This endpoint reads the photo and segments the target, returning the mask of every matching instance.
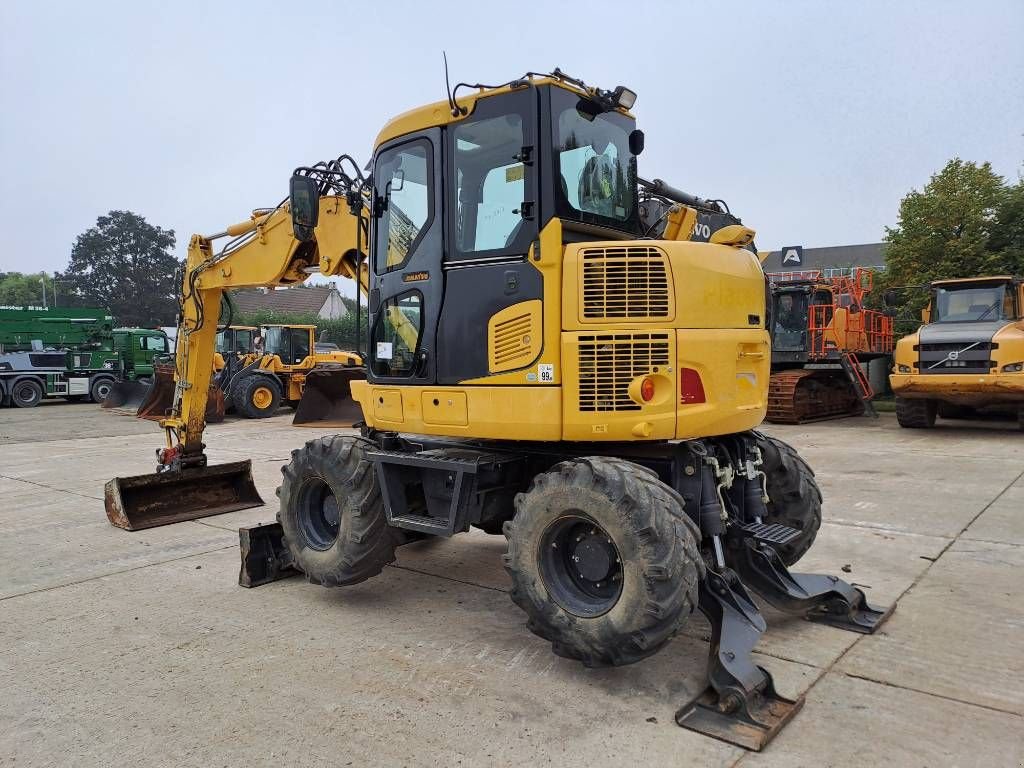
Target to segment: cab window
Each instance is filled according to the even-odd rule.
[[[376,273],[381,274],[405,265],[431,218],[433,208],[431,179],[432,175],[431,146],[426,140],[419,140],[382,152],[376,159],[374,170],[374,192],[378,217],[376,225]]]
[[[373,356],[372,367],[375,376],[384,377],[399,377],[415,375],[417,353],[422,329],[422,294],[418,291],[410,291],[391,298],[383,302],[374,327],[371,351]]]
[[[300,364],[309,354],[309,331],[306,329],[292,329],[290,333],[291,341],[291,364]]]
[[[525,196],[525,167],[517,158],[525,142],[522,118],[516,113],[458,125],[454,130],[455,172],[454,206],[456,211],[455,240],[458,251],[473,252],[505,248],[514,241],[524,222],[520,209]]]

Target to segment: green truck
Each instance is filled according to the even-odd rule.
[[[0,404],[25,408],[37,406],[44,398],[56,397],[103,402],[116,383],[126,381],[147,381],[153,374],[153,357],[171,351],[164,331],[134,328],[112,328],[112,319],[106,310],[84,309],[0,308]]]

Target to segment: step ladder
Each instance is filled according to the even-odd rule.
[[[855,393],[865,407],[865,412],[876,418],[878,414],[873,405],[872,401],[874,393],[869,381],[855,353],[851,351],[844,351],[840,358],[841,365],[852,385]]]

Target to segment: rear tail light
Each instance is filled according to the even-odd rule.
[[[693,404],[706,402],[706,397],[701,378],[699,374],[695,369],[683,368],[680,371],[680,402],[683,404]]]

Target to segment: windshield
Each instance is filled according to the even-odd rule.
[[[561,190],[560,213],[572,219],[630,229],[636,228],[636,159],[629,150],[629,135],[634,128],[633,120],[615,111],[594,116],[578,111],[579,98],[576,94],[557,88],[552,88],[554,148]]]
[[[1003,320],[1012,318],[1014,314],[1012,294],[1006,291],[1005,285],[991,285],[987,286],[937,287],[934,296],[932,322],[959,322]]]
[[[280,355],[284,349],[285,329],[280,327],[271,327],[265,326],[261,329],[264,343],[263,346],[266,354],[276,354]]]

